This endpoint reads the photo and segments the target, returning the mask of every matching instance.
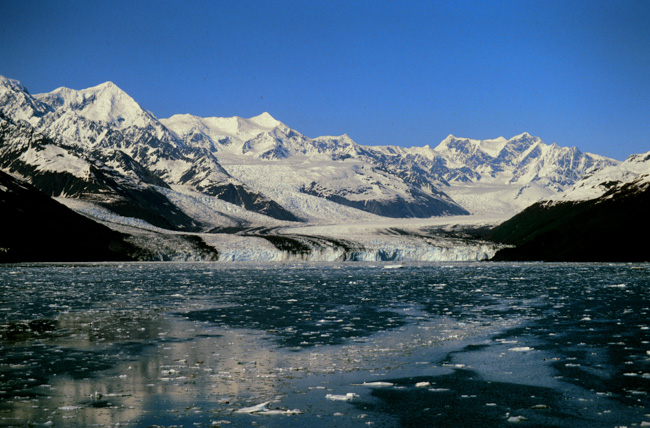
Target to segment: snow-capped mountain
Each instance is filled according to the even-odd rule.
[[[299,188],[303,192],[382,215],[426,217],[429,212],[416,213],[418,205],[436,205],[428,197],[440,199],[446,203],[453,201],[471,213],[493,213],[512,214],[539,200],[564,190],[587,173],[619,162],[600,156],[581,152],[576,148],[561,147],[556,144],[548,145],[526,133],[507,139],[481,140],[459,139],[450,135],[436,147],[361,146],[347,136],[308,138],[265,113],[252,119],[234,118],[200,118],[189,115],[177,115],[160,121],[188,145],[197,144],[212,151],[223,165],[237,165],[228,170],[241,179],[245,177],[271,176],[278,164],[287,165],[295,161],[304,166],[306,161],[315,161],[314,181],[302,183]],[[398,178],[411,189],[407,191],[407,200],[416,201],[420,198],[426,200],[421,204],[417,203],[406,210],[392,208],[392,215],[383,210],[373,210],[376,201],[385,201],[386,197],[371,194],[365,182],[353,183],[350,176],[323,176],[327,162],[337,161],[335,168],[339,173],[352,164],[357,168],[371,166],[360,174],[368,178],[369,171]],[[392,194],[388,191],[388,200],[398,201],[400,207],[405,207],[399,197],[406,191],[402,189]],[[275,179],[272,185],[264,192],[273,192],[277,184]],[[263,180],[255,186],[269,185],[269,181]],[[303,169],[303,177],[305,181],[311,176]],[[448,214],[463,214],[458,210],[449,210]],[[383,184],[381,178],[373,177],[374,181]],[[254,164],[253,160],[282,162],[261,162]],[[363,207],[357,200],[365,201]]]
[[[650,152],[630,155],[624,162],[600,169],[591,174],[585,176],[574,184],[571,188],[564,192],[555,196],[552,200],[563,201],[575,201],[595,199],[601,197],[614,194],[617,190],[631,186],[641,188],[645,186],[650,186]]]
[[[0,168],[22,177],[51,196],[73,198],[102,206],[121,216],[138,218],[170,230],[201,231],[239,230],[262,225],[276,227],[291,222],[328,223],[369,220],[492,213],[504,215],[523,209],[528,204],[568,188],[582,176],[617,161],[550,144],[524,133],[510,139],[476,140],[448,137],[436,147],[361,146],[346,135],[309,138],[265,113],[255,117],[203,118],[190,115],[178,115],[159,120],[111,81],[82,91],[64,88],[32,96],[18,81],[0,77]]]
[[[433,150],[447,158],[452,175],[445,177],[449,182],[465,181],[494,182],[504,182],[516,184],[527,184],[533,182],[540,182],[561,191],[565,186],[572,184],[586,173],[596,168],[618,163],[602,156],[582,153],[575,147],[561,147],[556,144],[547,145],[538,138],[524,133],[507,140],[502,137],[491,140],[482,140],[460,139],[450,135]],[[467,174],[462,174],[467,168],[471,169]]]
[[[153,114],[145,110],[130,96],[113,83],[109,81],[94,87],[82,90],[75,90],[63,87],[46,94],[37,94],[33,97],[55,110],[74,111],[81,116],[92,121],[101,122],[121,130],[133,127],[145,128],[151,126],[157,130],[158,138],[163,138],[166,131],[159,123]]]
[[[23,86],[9,79],[0,78],[0,98],[2,102],[2,142],[0,164],[7,170],[21,175],[52,196],[64,195],[86,199],[99,203],[118,212],[152,220],[147,205],[155,206],[154,211],[169,211],[177,221],[153,221],[157,226],[195,230],[203,227],[176,208],[159,190],[174,185],[187,186],[198,191],[282,220],[298,220],[295,216],[268,198],[252,190],[228,174],[208,151],[186,147],[150,113],[141,108],[132,98],[111,83],[80,91],[61,88],[49,94],[31,96]]]
[[[445,191],[458,202],[472,212],[482,212],[486,210],[513,214],[541,199],[563,192],[583,176],[604,167],[618,164],[617,161],[589,153],[583,153],[575,147],[562,147],[555,144],[548,145],[527,132],[508,139],[501,137],[490,140],[461,139],[450,135],[437,146],[433,151],[445,159],[448,171],[440,177],[451,185]]]

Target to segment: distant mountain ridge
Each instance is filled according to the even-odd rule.
[[[252,227],[256,225],[279,225],[285,222],[332,222],[357,219],[447,216],[486,212],[516,212],[531,203],[571,187],[580,177],[619,162],[570,148],[548,145],[526,133],[509,139],[477,140],[448,137],[436,147],[360,146],[347,135],[308,138],[265,113],[252,118],[203,118],[178,114],[167,119],[157,119],[111,81],[82,91],[63,88],[32,96],[20,82],[0,76],[0,169],[21,176],[51,196],[63,196],[98,204],[123,216],[140,218],[156,226],[171,230],[202,231]]]

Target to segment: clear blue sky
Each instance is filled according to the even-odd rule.
[[[32,93],[47,92],[61,86],[81,89],[111,80],[160,118],[183,112],[201,116],[253,116],[266,111],[289,126],[310,137],[347,133],[360,144],[435,145],[449,134],[472,138],[510,137],[525,131],[557,144],[618,158],[650,150],[650,0],[433,1],[274,0],[192,1],[90,1],[2,0],[0,4],[0,74],[21,81]]]

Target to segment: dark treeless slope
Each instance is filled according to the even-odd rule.
[[[600,198],[587,201],[555,203],[537,203],[495,228],[489,233],[489,237],[497,241],[516,246],[498,252],[492,260],[505,261],[559,261],[582,262],[639,262],[650,261],[650,187],[641,180],[613,188]]]
[[[81,215],[76,213],[59,203],[29,184],[0,171],[0,262],[55,262],[78,261],[110,261],[133,260],[137,249],[125,241],[122,235]]]

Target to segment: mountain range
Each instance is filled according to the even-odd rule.
[[[378,243],[372,255],[358,256],[374,243],[378,229],[382,236],[392,235],[386,227],[372,228],[361,241],[346,241],[339,224],[382,224],[421,225],[425,219],[442,219],[435,224],[469,223],[459,218],[507,218],[542,199],[557,197],[603,169],[620,167],[621,162],[570,148],[547,144],[525,132],[514,137],[479,140],[449,136],[435,147],[362,146],[346,135],[309,138],[265,113],[252,118],[230,117],[200,117],[182,114],[159,120],[111,81],[82,91],[61,87],[49,93],[32,95],[20,82],[0,76],[0,169],[24,181],[77,212],[132,236],[146,232],[168,242],[176,234],[194,234],[222,255],[235,245],[234,237],[262,238],[276,250],[343,258],[375,257],[385,259],[405,257],[403,252],[388,251]],[[441,247],[430,232],[423,233],[420,226],[409,226],[407,236],[437,248],[452,248],[451,240]],[[498,245],[480,255],[485,258],[497,251]],[[140,247],[151,238],[130,241]],[[245,245],[247,252],[257,247]],[[483,249],[485,242],[474,243]]]

